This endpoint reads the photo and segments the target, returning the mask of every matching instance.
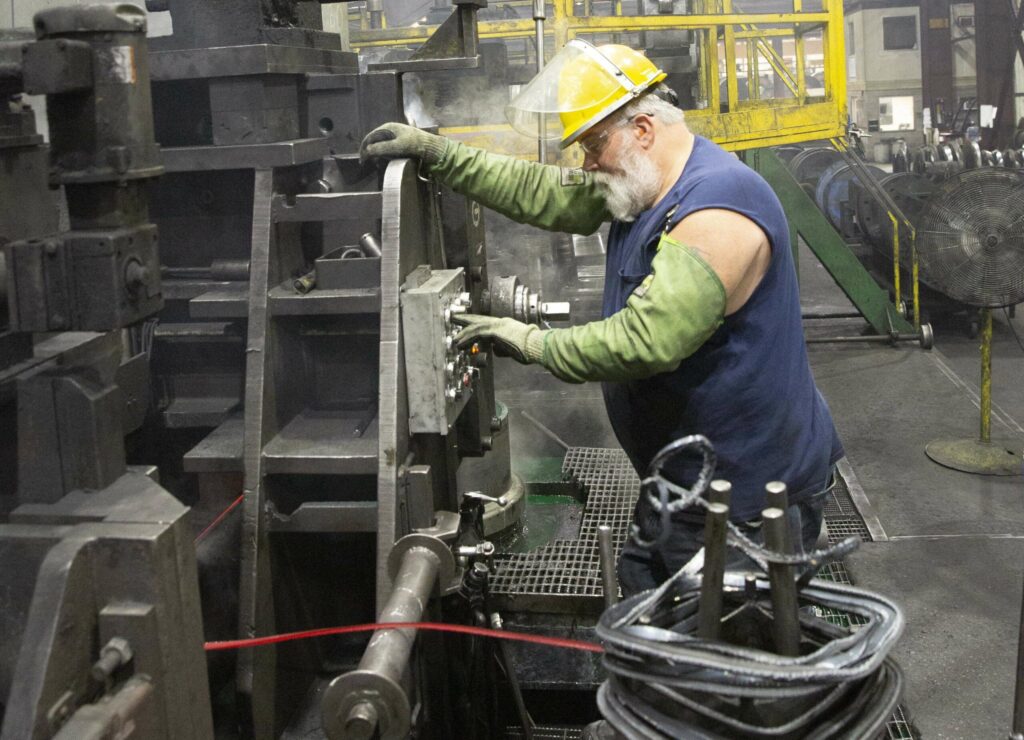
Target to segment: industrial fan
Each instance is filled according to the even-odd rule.
[[[991,376],[992,308],[1011,306],[1024,300],[1024,178],[1017,171],[989,167],[965,171],[951,178],[938,187],[921,212],[917,233],[917,244],[922,270],[931,284],[953,299],[982,310],[980,439],[933,440],[926,447],[926,455],[941,465],[966,472],[996,475],[1015,475],[1021,472],[1020,447],[993,442],[991,438]]]

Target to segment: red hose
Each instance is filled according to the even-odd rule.
[[[197,544],[225,519],[244,499],[244,493],[238,497],[226,508],[208,525],[197,536],[193,542]]]
[[[246,639],[210,642],[204,643],[204,649],[208,651],[251,648],[283,642],[324,636],[376,631],[383,629],[410,629],[467,634],[536,644],[554,647],[599,653],[603,653],[604,649],[600,644],[579,640],[541,636],[465,625],[425,622],[405,622],[407,623],[365,624],[325,628]]]

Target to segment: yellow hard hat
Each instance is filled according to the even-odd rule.
[[[599,122],[649,90],[667,76],[642,53],[623,45],[604,45],[597,48],[582,40],[571,40],[519,94],[506,109],[506,114],[513,127],[525,134],[560,140],[563,148],[572,144]]]

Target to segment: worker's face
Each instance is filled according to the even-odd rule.
[[[594,173],[595,180],[604,193],[607,207],[614,218],[624,221],[630,221],[653,204],[661,188],[661,172],[640,142],[639,131],[634,119],[619,119],[614,121],[603,122],[579,142],[585,154],[583,169]]]

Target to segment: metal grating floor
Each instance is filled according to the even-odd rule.
[[[608,448],[572,448],[567,452],[562,469],[564,476],[576,478],[585,489],[587,497],[578,539],[557,540],[526,553],[506,553],[495,556],[496,567],[489,589],[494,596],[514,598],[518,608],[528,607],[531,602],[542,600],[548,607],[552,607],[552,596],[563,602],[563,608],[588,604],[598,611],[604,607],[597,539],[597,527],[604,525],[611,527],[614,547],[619,549],[627,537],[639,486],[639,479],[623,450]]]

